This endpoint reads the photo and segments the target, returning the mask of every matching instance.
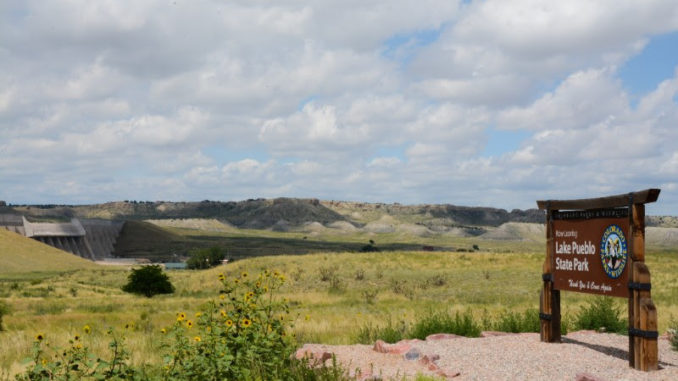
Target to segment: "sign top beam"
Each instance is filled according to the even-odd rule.
[[[631,198],[633,204],[640,204],[651,203],[657,201],[661,189],[650,188],[645,190],[623,194],[599,198],[582,199],[572,200],[543,200],[537,201],[538,208],[546,210],[566,210],[589,209],[594,209],[611,208],[629,206]]]

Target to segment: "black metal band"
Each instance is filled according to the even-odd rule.
[[[649,331],[632,328],[629,328],[628,332],[629,336],[632,336],[644,338],[655,339],[659,336],[657,331]]]
[[[629,282],[628,287],[629,289],[633,290],[637,290],[650,291],[651,289],[651,283],[645,283]]]
[[[553,275],[550,273],[545,273],[547,274],[542,274],[542,280],[544,281],[553,282]]]
[[[545,320],[550,321],[552,320],[552,316],[551,314],[539,313],[539,316],[540,320]]]

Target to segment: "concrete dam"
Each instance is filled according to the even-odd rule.
[[[124,221],[115,221],[95,219],[80,219],[74,218],[67,222],[30,222],[24,216],[11,214],[0,214],[0,227],[14,232],[87,259],[96,260],[111,258],[117,240],[124,225]]]

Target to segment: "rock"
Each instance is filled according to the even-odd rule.
[[[578,373],[575,377],[575,381],[607,381],[603,379],[594,375],[592,375],[588,373]]]
[[[437,375],[447,379],[449,379],[460,376],[462,374],[461,373],[457,371],[439,370],[440,371],[436,372]]]
[[[374,345],[373,350],[380,353],[403,354],[407,352],[412,348],[412,344],[421,340],[402,340],[397,343],[393,344],[389,344],[381,340],[377,340]]]
[[[419,349],[415,348],[411,348],[410,350],[406,352],[403,356],[406,360],[410,360],[410,361],[419,359],[421,357],[421,353]]]
[[[313,366],[323,364],[327,360],[332,358],[334,354],[330,352],[324,350],[321,346],[310,344],[304,344],[304,346],[296,351],[295,357],[300,360],[305,358],[309,360],[309,364]]]
[[[482,338],[493,337],[503,336],[516,335],[515,333],[506,332],[494,331],[483,331],[480,333],[480,337]]]
[[[437,334],[433,334],[426,337],[426,341],[441,340],[450,339],[454,339],[462,337],[458,335],[445,333],[441,333]]]

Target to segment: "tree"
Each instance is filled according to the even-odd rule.
[[[226,250],[217,246],[209,248],[201,249],[197,249],[192,252],[191,257],[187,260],[186,264],[189,269],[205,269],[213,267],[221,264],[223,260],[226,256]]]
[[[128,277],[128,283],[122,287],[122,290],[126,292],[144,295],[149,298],[157,294],[169,294],[174,292],[175,288],[171,283],[168,276],[164,273],[159,265],[152,265],[148,266],[145,266],[138,269],[132,269],[131,273]]]

